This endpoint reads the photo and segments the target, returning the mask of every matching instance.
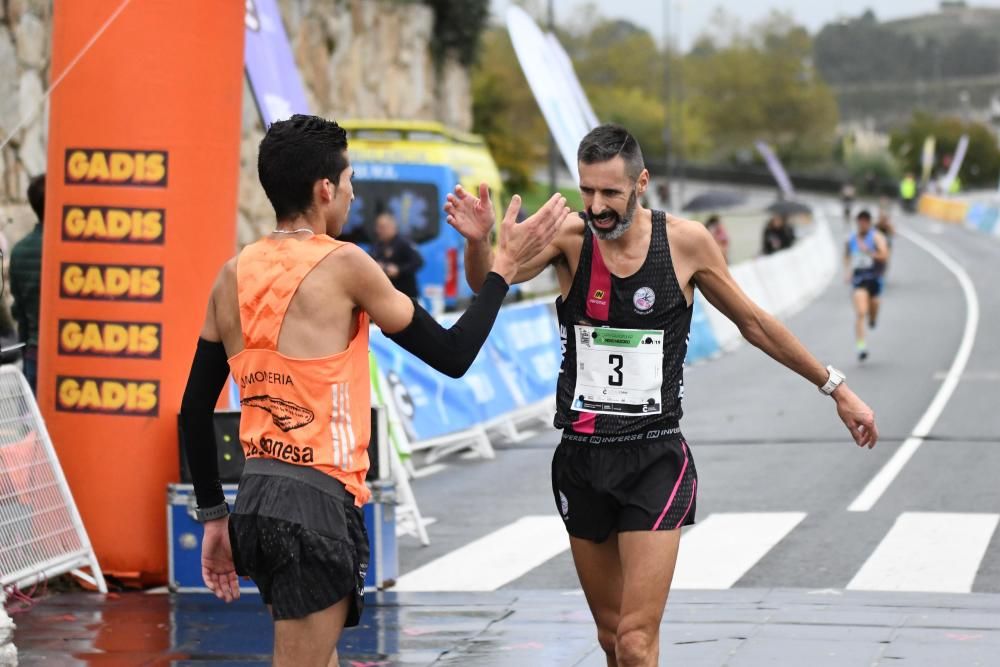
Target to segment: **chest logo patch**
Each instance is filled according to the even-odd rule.
[[[633,303],[637,311],[642,312],[647,312],[653,307],[655,300],[655,293],[650,287],[642,287],[637,289],[633,296]]]

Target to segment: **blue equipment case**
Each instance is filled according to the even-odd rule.
[[[167,491],[168,583],[171,591],[183,593],[207,593],[201,574],[201,543],[204,529],[194,518],[195,501],[192,484],[170,484]],[[364,520],[369,539],[370,560],[365,582],[365,590],[370,592],[392,586],[398,576],[398,554],[395,515],[395,486],[391,480],[378,480],[368,482],[373,497],[363,508]],[[223,490],[230,507],[235,503],[237,484],[223,484]],[[240,580],[240,592],[259,593],[251,581]]]

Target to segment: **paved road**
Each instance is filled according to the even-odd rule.
[[[966,230],[914,217],[899,220],[901,228],[945,252],[965,268],[977,293],[981,314],[970,359],[953,395],[926,439],[868,512],[847,511],[850,504],[910,435],[930,405],[954,359],[966,326],[967,306],[957,277],[909,237],[898,239],[888,278],[883,315],[869,342],[872,357],[862,365],[855,360],[848,289],[838,280],[787,324],[818,357],[846,371],[851,386],[876,409],[882,440],[874,451],[856,449],[836,415],[831,401],[748,345],[717,360],[688,369],[684,429],[699,469],[698,524],[684,534],[676,588],[776,587],[970,592],[1000,592],[1000,484],[1000,299],[996,297],[1000,243]],[[549,460],[558,435],[544,426],[537,435],[515,445],[499,445],[496,461],[449,459],[445,470],[414,482],[423,513],[438,520],[429,528],[433,544],[423,548],[411,537],[400,538],[401,584],[415,590],[459,588],[501,589],[576,588],[576,579],[549,489]],[[485,575],[502,562],[503,575]]]

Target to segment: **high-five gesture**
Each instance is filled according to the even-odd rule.
[[[489,194],[489,189],[486,183],[481,183],[479,187],[479,194],[478,198],[465,191],[461,185],[456,185],[454,194],[448,194],[444,209],[447,214],[447,222],[453,226],[462,236],[471,241],[481,241],[487,239],[495,221],[493,206]]]
[[[521,223],[516,222],[522,200],[519,195],[514,195],[501,224],[498,247],[493,269],[510,283],[520,266],[533,258],[550,244],[571,210],[566,205],[566,198],[559,194],[555,194],[534,214]]]

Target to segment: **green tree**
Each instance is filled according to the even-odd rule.
[[[969,146],[958,176],[964,185],[974,185],[994,186],[1000,173],[1000,150],[997,145],[997,139],[991,129],[980,123],[967,123],[958,118],[949,116],[936,116],[922,112],[916,112],[907,124],[892,133],[889,148],[908,172],[920,173],[921,150],[926,137],[934,136],[936,144],[936,154],[935,169],[944,170],[943,156],[954,156],[960,137],[964,134],[969,135]]]
[[[494,27],[483,35],[481,56],[472,71],[473,131],[484,137],[509,189],[516,192],[531,186],[535,168],[544,162],[548,149],[548,133],[546,125],[518,63],[506,29]]]
[[[752,29],[750,34],[736,33],[728,45],[719,45],[703,38],[685,64],[686,88],[690,95],[694,115],[702,119],[715,158],[730,159],[752,147],[754,140],[761,139],[771,144],[782,158],[792,165],[810,164],[827,160],[832,150],[838,116],[833,94],[813,66],[811,38],[805,29],[794,24],[788,15],[775,13],[768,20]]]

